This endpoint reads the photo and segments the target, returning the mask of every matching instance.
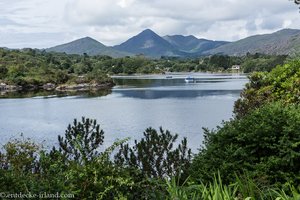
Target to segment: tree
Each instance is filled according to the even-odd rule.
[[[144,176],[148,177],[161,178],[167,177],[178,176],[182,175],[187,171],[191,157],[191,149],[187,149],[187,140],[185,137],[178,146],[174,148],[176,141],[178,137],[178,134],[172,135],[168,130],[164,131],[161,127],[158,133],[155,129],[149,128],[144,132],[144,137],[139,142],[135,140],[133,148],[128,145],[130,144],[122,145],[119,151],[115,157],[115,161],[117,164],[132,168],[141,170]]]
[[[229,68],[230,62],[230,57],[226,55],[214,55],[210,57],[209,61],[209,65],[216,68],[221,68],[221,67],[225,69]]]
[[[91,160],[99,154],[98,149],[103,143],[104,137],[104,131],[101,129],[99,124],[97,124],[96,120],[91,119],[82,117],[81,122],[78,122],[75,118],[72,126],[70,123],[65,133],[65,138],[59,135],[58,138],[60,148],[59,149],[65,154],[68,159],[74,160],[82,164],[86,163]]]
[[[7,75],[8,70],[7,67],[6,67],[2,65],[0,65],[0,79],[5,78]]]

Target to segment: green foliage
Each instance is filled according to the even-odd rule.
[[[289,187],[288,192],[284,191],[285,190],[275,189],[271,189],[271,190],[274,194],[274,196],[277,196],[276,200],[299,200],[300,198],[300,187],[296,188],[293,186],[289,184],[288,187]]]
[[[59,136],[60,150],[53,149],[49,152],[41,151],[39,147],[29,140],[15,140],[7,143],[4,147],[4,152],[0,154],[0,192],[11,193],[38,194],[42,192],[66,194],[73,194],[76,199],[125,199],[133,185],[132,179],[125,170],[115,165],[110,159],[112,152],[128,139],[117,141],[110,147],[103,151],[98,153],[97,150],[103,142],[103,132],[98,124],[93,120],[83,118],[81,123],[74,120],[73,127],[71,124],[66,131],[66,140]]]
[[[294,200],[299,199],[300,195],[299,191],[294,187],[289,185],[289,187],[286,191],[282,189],[274,187],[268,187],[264,186],[256,185],[253,180],[249,178],[243,179],[237,177],[237,181],[233,182],[232,184],[224,185],[219,175],[214,177],[213,181],[207,184],[202,183],[196,184],[187,179],[182,185],[177,183],[174,178],[169,181],[166,181],[168,195],[166,199],[175,200],[173,199],[188,200],[238,200],[236,199],[253,200],[255,199],[260,200]]]
[[[213,67],[217,67],[226,69],[230,67],[231,67],[230,64],[230,58],[229,56],[219,55],[214,55],[210,57],[209,61],[209,65]]]
[[[253,55],[249,55],[244,59],[246,60],[242,63],[241,67],[245,73],[248,73],[256,71],[263,71],[268,72],[278,65],[282,65],[287,57],[288,56],[283,55],[279,56],[268,56],[259,54],[255,54]]]
[[[69,55],[62,53],[47,53],[43,51],[30,49],[16,50],[9,50],[1,49],[0,64],[0,80],[8,84],[23,86],[24,88],[35,89],[47,83],[64,84],[77,77],[82,76],[88,76],[87,83],[92,82],[100,83],[113,82],[106,74],[104,67],[96,70],[95,63],[111,59],[106,57],[96,57],[98,56],[91,57],[83,55]]]
[[[185,173],[185,171],[188,167],[191,159],[191,150],[187,146],[187,140],[185,137],[178,146],[174,149],[174,144],[178,138],[178,134],[172,135],[168,130],[164,131],[161,127],[159,134],[155,129],[149,128],[144,132],[144,137],[138,142],[136,139],[134,146],[130,148],[129,144],[121,145],[119,153],[115,156],[115,160],[117,164],[126,166],[127,167],[141,170],[144,176],[148,177],[157,178],[162,178],[166,177],[179,176]]]
[[[10,192],[12,193],[17,192],[26,192],[26,190],[31,189],[32,183],[36,177],[32,172],[38,168],[38,155],[40,147],[28,139],[23,138],[21,139],[16,139],[11,141],[4,145],[3,149],[5,153],[0,153],[0,185],[1,191]]]
[[[281,103],[274,103],[262,107],[249,113],[249,114],[242,118],[223,123],[223,127],[218,127],[217,131],[211,131],[205,130],[205,137],[204,146],[200,151],[193,161],[191,169],[192,177],[196,180],[212,180],[212,175],[219,171],[222,178],[227,183],[234,180],[236,173],[242,174],[246,172],[258,182],[265,184],[281,184],[287,182],[291,182],[299,184],[300,158],[300,111],[299,106],[293,105],[286,106]]]
[[[22,140],[16,139],[7,143],[4,145],[4,149],[6,152],[5,156],[2,158],[5,164],[10,166],[8,167],[18,173],[22,173],[27,171],[33,168],[34,166],[34,161],[36,160],[37,156],[37,152],[39,148],[39,146],[35,144],[31,141],[29,139],[25,139],[23,138]]]
[[[269,73],[264,73],[260,72],[254,73],[249,76],[250,82],[246,86],[246,87],[241,94],[241,98],[236,102],[234,108],[234,112],[238,118],[246,115],[250,111],[263,105],[267,103],[280,100],[286,104],[299,104],[300,100],[300,60],[293,60],[281,66],[278,66]]]
[[[65,185],[65,191],[72,191],[78,199],[118,199],[122,197],[129,192],[129,189],[133,186],[133,182],[126,171],[114,165],[109,159],[110,155],[121,143],[126,142],[126,140],[121,141],[116,141],[113,145],[103,152],[96,157],[93,157],[93,160],[83,165],[75,161],[68,161],[68,168],[64,174],[66,180]]]
[[[6,77],[8,72],[8,70],[6,66],[0,65],[0,79],[2,79]]]
[[[109,79],[105,73],[104,75],[104,72],[100,70],[95,70],[93,71],[88,73],[86,77],[87,78],[87,82],[91,83],[102,84],[100,83],[105,83],[105,82],[109,83],[111,81],[110,77]]]
[[[186,186],[184,184],[180,186],[179,187],[173,179],[169,182],[167,182],[169,197],[168,199],[172,199],[189,200],[189,199],[194,200],[204,200],[208,199],[217,200],[235,200],[238,196],[238,189],[237,185],[232,184],[230,185],[223,185],[223,184],[221,179],[219,175],[218,178],[214,178],[213,182],[212,182],[208,184],[200,183],[202,184],[190,184]]]
[[[83,116],[81,122],[77,122],[76,118],[73,123],[73,125],[69,124],[65,134],[66,139],[58,135],[58,139],[60,147],[60,151],[69,159],[74,160],[81,164],[89,161],[95,157],[99,155],[98,149],[103,142],[104,138],[104,133],[99,124],[97,124],[96,120],[91,119],[87,118],[86,120]]]

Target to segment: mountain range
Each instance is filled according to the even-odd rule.
[[[300,30],[294,29],[285,29],[269,34],[255,35],[234,42],[220,41],[216,41],[205,39],[199,39],[191,35],[187,36],[179,35],[169,35],[161,37],[150,29],[146,29],[137,35],[118,45],[110,47],[103,44],[89,37],[82,38],[71,42],[46,49],[46,51],[60,52],[64,52],[68,54],[83,54],[85,53],[91,55],[106,55],[114,57],[120,57],[138,55],[143,55],[154,58],[160,58],[161,56],[178,57],[188,57],[217,54],[232,55],[244,55],[249,52],[249,53],[280,54],[290,54],[296,52],[300,52]]]

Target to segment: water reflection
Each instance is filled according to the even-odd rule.
[[[138,76],[135,77],[131,76],[125,76],[123,77],[115,77],[114,80],[115,84],[116,83],[117,87],[135,87],[139,88],[150,87],[174,86],[186,85],[187,84],[182,76],[173,77],[172,79],[168,78],[165,78],[165,76],[157,76],[152,79],[144,77],[142,78]],[[212,83],[217,83],[233,81],[245,80],[247,78],[244,76],[217,76],[213,77],[195,77],[195,81],[193,83],[189,83],[189,84]]]
[[[128,90],[121,89],[117,90],[115,88],[114,93],[120,94],[122,97],[126,97],[142,99],[151,99],[172,98],[194,98],[208,96],[219,96],[230,95],[235,96],[239,95],[240,91],[241,90],[146,90],[142,89],[140,90],[136,89]]]
[[[194,82],[190,83],[186,83],[184,78],[186,75],[179,74],[181,75],[176,75],[171,78],[167,78],[163,75],[149,76],[133,76],[115,77],[114,80],[117,85],[113,90],[113,93],[123,97],[143,99],[150,99],[173,98],[193,98],[209,96],[227,96],[229,95],[234,96],[238,96],[244,85],[247,81],[246,76],[236,76],[220,74],[221,75],[201,74],[197,74],[193,76]]]

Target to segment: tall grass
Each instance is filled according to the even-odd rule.
[[[288,194],[283,190],[277,190],[279,189],[275,190],[273,188],[272,190],[276,197],[276,200],[300,200],[300,187],[296,188],[294,186],[290,185],[289,186]]]
[[[223,184],[221,179],[218,174],[211,183],[205,184],[204,183],[198,184],[194,184],[186,180],[183,184],[179,185],[175,178],[172,179],[166,182],[168,195],[168,200],[300,200],[299,187],[298,189],[293,186],[289,186],[289,189],[286,191],[278,188],[264,187],[257,185],[254,181],[249,178],[244,178],[242,179],[237,177],[237,179],[235,183],[227,185]]]

